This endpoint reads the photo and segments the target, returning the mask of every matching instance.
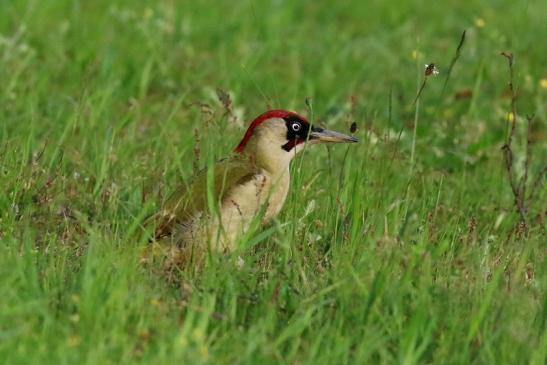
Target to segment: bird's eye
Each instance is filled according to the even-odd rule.
[[[297,132],[301,130],[301,124],[299,123],[293,123],[291,127],[294,132]]]

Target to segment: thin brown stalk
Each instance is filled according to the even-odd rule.
[[[503,52],[500,54],[507,59],[509,70],[509,90],[511,94],[511,111],[509,116],[510,128],[507,132],[506,142],[502,148],[504,154],[505,166],[508,177],[508,181],[512,191],[515,205],[520,216],[520,226],[527,228],[527,214],[531,205],[533,205],[536,194],[542,184],[544,175],[547,171],[547,166],[543,167],[535,179],[529,184],[530,174],[530,170],[532,163],[532,130],[534,115],[527,115],[526,143],[525,147],[523,167],[523,174],[519,179],[515,174],[514,168],[515,164],[514,155],[512,145],[516,132],[516,123],[518,122],[517,107],[517,93],[514,82],[514,61],[513,54],[509,52]]]
[[[522,200],[521,204],[525,205],[526,189],[528,181],[529,171],[530,165],[532,137],[532,123],[534,115],[526,115],[527,123],[527,135],[525,156],[524,169],[524,174],[519,184],[519,192],[521,200]]]
[[[533,183],[532,182],[530,193],[528,199],[531,203],[534,200],[536,193],[541,185],[542,185],[542,180],[545,174],[547,174],[547,166],[544,166],[540,171]]]
[[[501,55],[507,58],[508,62],[510,76],[509,83],[509,88],[511,95],[511,113],[510,120],[512,117],[511,124],[511,128],[509,133],[507,137],[507,141],[506,143],[510,149],[515,132],[517,117],[517,110],[516,106],[517,100],[517,94],[515,90],[514,83],[514,73],[513,64],[514,58],[512,53],[508,52],[502,52]]]
[[[506,142],[502,148],[505,158],[505,163],[509,182],[513,195],[515,205],[519,213],[521,222],[526,222],[526,209],[524,200],[521,194],[522,190],[519,188],[520,184],[518,184],[513,170],[514,164],[512,144],[516,129],[517,117],[517,109],[516,105],[517,101],[517,95],[514,84],[513,54],[509,52],[502,52],[501,55],[507,58],[509,70],[509,90],[511,94],[511,113],[509,117],[509,122],[511,123],[511,127],[508,133]]]

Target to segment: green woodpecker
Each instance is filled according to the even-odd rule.
[[[265,224],[279,213],[285,201],[290,185],[289,163],[305,145],[330,142],[358,142],[354,137],[311,125],[306,119],[293,112],[282,110],[269,110],[253,120],[233,154],[213,165],[212,170],[204,170],[199,173],[186,184],[177,189],[168,199],[161,210],[155,216],[155,241],[168,244],[176,251],[180,261],[187,261],[190,255],[195,255],[208,249],[224,252],[234,249],[237,238],[248,230],[255,216]],[[219,205],[214,213],[209,210],[212,200]]]

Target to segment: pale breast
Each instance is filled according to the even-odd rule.
[[[267,222],[276,216],[282,208],[288,192],[290,180],[288,172],[279,176],[273,176],[265,171],[261,171],[243,184],[233,187],[222,200],[220,207],[219,215],[202,216],[201,212],[191,219],[177,225],[175,235],[170,239],[183,243],[185,247],[198,245],[211,248],[216,251],[227,251],[232,250],[238,237],[246,232],[255,218],[262,218],[260,223]],[[207,242],[212,246],[206,246]]]
[[[284,174],[276,179],[271,179],[275,182],[272,185],[267,203],[267,208],[265,214],[264,219],[267,223],[271,219],[276,217],[281,210],[283,206],[287,196],[290,184],[290,179],[288,171],[286,174]]]
[[[213,230],[220,230],[224,248],[232,249],[237,237],[247,231],[253,219],[261,214],[261,209],[265,209],[262,221],[267,221],[276,216],[279,212],[283,205],[288,192],[289,184],[289,177],[288,173],[278,177],[273,177],[266,172],[262,172],[243,184],[232,189],[222,202],[220,213],[221,221],[221,225],[218,225],[218,218],[216,224],[210,225]]]

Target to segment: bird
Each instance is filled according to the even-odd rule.
[[[296,155],[303,150],[304,146],[322,143],[354,143],[358,141],[355,137],[313,125],[305,118],[294,112],[281,109],[274,109],[262,113],[253,120],[231,155],[202,170],[175,190],[151,219],[154,225],[152,242],[161,247],[167,247],[170,254],[169,265],[182,266],[192,260],[199,260],[207,251],[227,253],[236,249],[238,238],[245,234],[257,220],[259,225],[267,224],[281,211],[287,196],[290,184],[290,164]]]

